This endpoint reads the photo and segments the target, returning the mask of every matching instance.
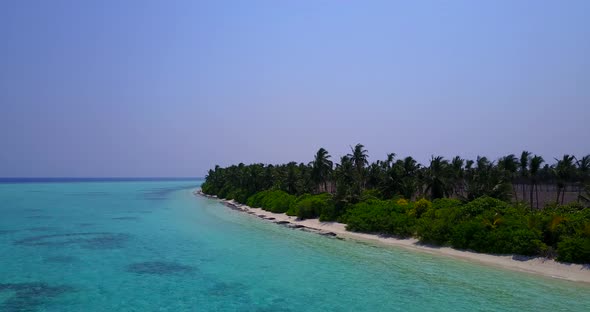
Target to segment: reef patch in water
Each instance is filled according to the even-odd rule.
[[[14,245],[29,246],[39,246],[62,247],[66,247],[76,245],[86,249],[113,249],[122,248],[129,238],[129,234],[102,232],[88,232],[86,233],[76,233],[58,234],[33,236],[14,241]]]
[[[0,292],[13,292],[14,294],[6,300],[0,304],[0,311],[7,312],[25,312],[36,311],[44,304],[56,297],[75,290],[73,287],[61,285],[57,286],[51,286],[45,283],[36,282],[38,283],[0,283]]]

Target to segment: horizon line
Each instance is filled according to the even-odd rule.
[[[157,177],[159,176],[139,177],[93,177],[89,176],[79,177],[70,177],[65,176],[61,177],[0,177],[0,181],[31,180],[107,180],[105,179],[114,180],[144,180],[167,179],[204,179],[204,177],[176,176],[165,176]]]

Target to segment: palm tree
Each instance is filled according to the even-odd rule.
[[[420,168],[420,166],[415,159],[413,159],[410,155],[402,160],[398,160],[395,165],[395,169],[398,173],[399,180],[399,190],[402,196],[407,199],[411,199],[416,193],[418,189],[418,175]]]
[[[485,157],[478,156],[474,168],[472,168],[473,162],[469,160],[466,167],[466,199],[471,200],[483,196],[488,196],[504,200],[508,200],[510,197],[512,185],[506,178],[505,174],[501,170]]]
[[[451,169],[452,179],[451,183],[452,191],[454,194],[459,195],[459,189],[461,189],[464,176],[464,160],[458,156],[455,156],[451,161],[450,165]]]
[[[539,171],[538,175],[539,181],[544,183],[548,183],[555,180],[554,171],[554,166],[545,163],[540,171]]]
[[[248,189],[248,193],[252,194],[261,189],[265,189],[269,188],[272,184],[272,171],[267,168],[262,164],[254,164],[249,166],[245,166],[241,163],[238,167],[238,173],[240,176],[241,182],[241,188]]]
[[[515,176],[519,166],[518,160],[514,154],[510,154],[499,159],[498,164],[499,169],[503,171],[508,181],[512,181]],[[513,187],[513,193],[516,201],[518,201],[518,197],[517,193],[516,188]],[[525,198],[523,195],[523,202]]]
[[[390,198],[394,196],[400,192],[401,177],[401,170],[396,164],[392,164],[385,172],[383,182],[381,186],[380,190],[382,194],[385,198]]]
[[[377,189],[382,183],[384,179],[384,175],[386,170],[386,163],[383,162],[379,160],[371,164],[368,168],[367,173],[366,186],[371,189]]]
[[[312,193],[317,190],[317,184],[313,182],[313,167],[310,166],[303,163],[298,164],[299,178],[297,182],[297,189],[299,194]]]
[[[363,145],[359,143],[353,148],[351,147],[352,154],[347,155],[353,163],[355,168],[357,172],[357,177],[359,184],[359,186],[364,187],[364,174],[363,172],[366,165],[368,165],[368,154],[367,150],[365,150]]]
[[[432,156],[429,167],[425,170],[425,181],[426,187],[425,191],[426,193],[430,192],[431,198],[434,199],[445,197],[450,195],[449,170],[449,165],[448,161],[441,156],[436,157]]]
[[[521,154],[520,159],[519,171],[522,178],[522,185],[523,201],[526,196],[525,191],[525,181],[528,174],[527,165],[528,167],[529,160],[531,153],[527,151],[523,151]]]
[[[395,184],[397,180],[393,178],[392,172],[392,168],[396,154],[394,153],[388,153],[385,161],[377,160],[377,162],[372,164],[369,169],[369,173],[368,182],[370,186],[379,190],[384,198],[391,198],[394,194],[394,190],[396,189]]]
[[[541,156],[535,155],[530,159],[529,172],[532,184],[530,191],[530,199],[531,211],[533,207],[533,190],[535,191],[536,197],[536,208],[539,209],[539,204],[537,184],[538,179],[539,171],[544,160]]]
[[[388,153],[387,156],[386,164],[387,168],[391,168],[392,165],[396,155],[395,153]]]
[[[287,192],[291,194],[296,194],[297,192],[297,178],[298,174],[297,169],[297,163],[295,162],[289,162],[286,167],[286,171],[287,171],[285,180],[286,188]]]
[[[328,154],[328,151],[321,147],[316,154],[312,163],[312,178],[317,185],[322,185],[323,183],[325,193],[327,190],[327,180],[329,176],[332,171],[333,162],[328,159],[332,157]]]
[[[579,178],[579,184],[578,195],[578,200],[580,200],[582,190],[586,185],[590,177],[590,155],[586,155],[579,160],[577,161]]]
[[[465,196],[469,201],[487,194],[487,190],[486,183],[489,170],[494,166],[486,157],[477,156],[475,163],[473,160],[468,160],[466,164],[466,192]]]
[[[560,202],[560,196],[561,194],[561,205],[564,201],[565,191],[565,186],[567,182],[571,180],[575,172],[575,168],[574,161],[575,157],[572,155],[565,154],[561,160],[555,159],[558,162],[554,169],[555,176],[557,177],[557,185],[558,189],[556,202]]]
[[[336,169],[334,171],[334,175],[336,182],[336,198],[342,201],[351,203],[355,203],[359,199],[360,195],[360,188],[359,188],[355,178],[355,171],[354,164],[348,156],[342,156],[339,164],[336,165]]]

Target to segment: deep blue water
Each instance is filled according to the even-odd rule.
[[[19,183],[69,183],[92,182],[146,182],[151,181],[155,182],[160,181],[195,181],[200,180],[200,178],[172,177],[140,177],[142,178],[134,177],[127,177],[105,178],[96,178],[88,177],[84,178],[72,177],[46,177],[24,178],[20,177],[12,178],[4,178],[0,177],[0,183],[12,184]]]
[[[483,266],[474,263],[394,248],[386,248],[350,241],[343,241],[283,227],[229,209],[215,201],[194,196],[192,192],[201,182],[189,180],[140,180],[127,181],[119,180],[50,181],[46,182],[34,181],[0,184],[0,311],[537,311],[590,311],[590,286]]]

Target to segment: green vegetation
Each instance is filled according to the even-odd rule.
[[[386,159],[368,163],[368,154],[363,145],[358,144],[334,166],[327,151],[321,148],[309,164],[291,162],[283,165],[243,164],[210,170],[202,187],[204,193],[230,199],[269,211],[291,215],[302,219],[319,218],[323,221],[337,221],[346,223],[348,230],[401,237],[416,237],[423,243],[496,254],[543,255],[567,262],[590,263],[590,209],[584,206],[589,204],[590,156],[579,159],[566,154],[553,165],[545,164],[543,158],[525,151],[518,158],[513,154],[501,158],[496,162],[480,156],[473,161],[456,157],[450,160],[433,156],[428,166],[421,166],[411,156],[395,160],[396,154],[388,154]],[[552,184],[556,187],[555,203],[539,208],[538,185]],[[578,186],[577,202],[564,205],[566,187]]]
[[[306,194],[300,196],[292,205],[288,212],[287,210],[287,215],[296,216],[301,219],[318,218],[326,221],[334,219],[335,210],[331,194],[323,194],[314,195]]]
[[[301,219],[318,218],[328,221],[335,220],[336,212],[331,194],[324,193],[315,195],[305,194],[297,197],[280,190],[266,190],[257,193],[251,196],[247,199],[246,204],[251,207],[260,208],[264,210],[276,213],[285,213],[291,216],[296,216]]]
[[[410,204],[403,204],[396,203],[393,199],[388,201],[371,199],[352,205],[342,219],[347,225],[347,230],[361,232],[380,234],[387,234],[405,238],[410,237],[414,234],[416,219],[410,212],[412,208]]]
[[[541,231],[534,227],[529,226],[529,211],[523,207],[509,205],[499,200],[488,197],[483,197],[462,205],[456,202],[453,206],[443,203],[443,212],[439,212],[439,203],[435,203],[432,208],[421,221],[421,226],[418,231],[418,236],[424,241],[430,241],[454,247],[460,249],[465,249],[488,253],[503,254],[517,254],[530,255],[541,254],[546,248],[542,241]],[[436,226],[430,227],[430,222]]]
[[[248,198],[246,202],[248,206],[257,208],[261,208],[268,211],[278,213],[284,213],[288,211],[290,207],[295,201],[296,197],[285,192],[280,190],[266,190],[258,193]]]

